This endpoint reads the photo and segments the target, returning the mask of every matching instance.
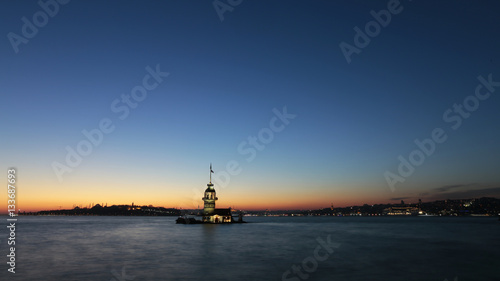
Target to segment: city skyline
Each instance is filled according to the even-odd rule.
[[[146,205],[192,209],[202,204],[202,194],[209,180],[208,167],[213,162],[213,181],[219,197],[218,206],[252,210],[263,209],[316,209],[335,206],[424,201],[492,196],[500,199],[499,100],[500,85],[499,58],[500,40],[495,34],[500,21],[496,13],[499,4],[495,1],[454,5],[449,2],[428,3],[407,1],[305,2],[301,1],[256,3],[245,1],[223,12],[212,3],[156,2],[50,2],[53,6],[44,6],[34,2],[3,2],[0,48],[3,60],[0,77],[2,139],[0,180],[7,182],[7,168],[17,169],[17,207],[23,211],[50,210],[95,202]],[[0,202],[1,214],[7,210],[7,201]]]

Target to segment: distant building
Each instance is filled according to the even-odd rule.
[[[210,181],[207,185],[207,188],[204,193],[204,197],[202,199],[204,202],[203,218],[202,221],[204,223],[232,223],[233,221],[231,214],[231,208],[224,209],[219,207],[219,209],[215,208],[216,202],[218,199],[216,196],[216,192],[214,186],[211,182],[211,175],[213,172],[211,164],[210,166]]]
[[[418,215],[419,211],[419,208],[407,206],[394,206],[384,209],[384,214],[389,215]]]

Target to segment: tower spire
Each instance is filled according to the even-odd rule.
[[[210,163],[210,184],[211,182],[211,174],[214,173],[212,169],[212,163]]]

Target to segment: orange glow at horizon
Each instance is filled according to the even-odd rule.
[[[70,188],[72,189],[47,191],[45,188],[43,193],[39,194],[19,192],[16,202],[16,208],[21,211],[32,212],[45,210],[72,209],[76,206],[85,207],[98,204],[111,206],[116,205],[151,205],[157,207],[191,209],[203,208],[202,192],[192,190],[187,193],[185,188],[180,190],[169,189],[156,191],[152,194],[146,194],[140,191],[129,190],[118,195],[114,189],[105,190],[97,188]],[[286,194],[276,191],[271,191],[246,195],[243,188],[238,190],[222,190],[216,194],[219,199],[215,205],[219,208],[232,207],[236,209],[249,210],[302,210],[328,208],[333,204],[334,207],[340,207],[376,203],[384,203],[382,198],[375,198],[361,197],[354,193],[345,194],[341,197],[331,192],[318,193],[304,192],[298,192]],[[0,214],[7,214],[7,200],[1,200],[0,205]]]
[[[152,205],[156,207],[191,209],[203,208],[202,196],[207,184],[199,184],[199,180],[185,181],[186,177],[180,176],[174,180],[171,176],[168,181],[161,178],[154,178],[136,180],[123,177],[114,177],[110,179],[103,177],[88,177],[88,175],[81,175],[70,182],[60,183],[55,182],[46,176],[40,175],[36,180],[24,179],[19,182],[16,197],[16,210],[31,212],[46,210],[71,209],[77,206],[86,207],[92,204],[117,205]],[[342,207],[367,204],[387,203],[390,192],[387,188],[380,187],[376,188],[361,184],[348,184],[331,186],[321,183],[269,182],[252,182],[251,179],[236,178],[226,187],[215,186],[216,192],[219,199],[216,204],[217,209],[230,207],[243,210],[302,210],[328,208],[333,204],[334,207]],[[0,200],[0,214],[7,214],[7,192],[4,200]]]

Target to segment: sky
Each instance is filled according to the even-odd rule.
[[[0,74],[0,181],[7,185],[7,169],[16,168],[16,208],[26,211],[67,208],[99,203],[149,205],[180,208],[198,208],[213,165],[212,179],[218,196],[217,206],[241,209],[314,209],[335,206],[426,201],[491,196],[500,197],[500,114],[500,54],[498,1],[164,1],[42,1],[1,1],[0,6],[1,61]],[[7,192],[4,188],[5,200],[0,200],[0,213],[7,211]]]

